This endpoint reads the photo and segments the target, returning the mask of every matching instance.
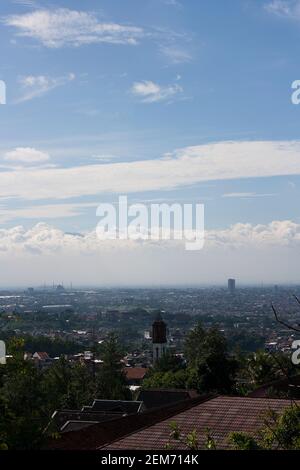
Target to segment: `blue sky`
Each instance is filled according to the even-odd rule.
[[[202,202],[206,205],[206,229],[222,231],[235,224],[268,225],[275,221],[288,221],[298,226],[300,219],[298,203],[300,190],[300,107],[291,103],[291,83],[299,78],[300,0],[112,0],[58,1],[2,0],[0,8],[0,78],[7,84],[7,105],[0,105],[0,219],[3,230],[22,225],[28,230],[41,221],[64,231],[83,232],[93,230],[97,222],[94,210],[101,201],[116,201],[118,194],[128,194],[131,201]]]

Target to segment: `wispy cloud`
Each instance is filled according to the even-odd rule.
[[[43,163],[49,160],[50,158],[49,154],[45,152],[34,149],[36,148],[20,147],[8,152],[4,155],[4,161],[15,162],[19,163],[32,164]]]
[[[183,6],[181,2],[178,1],[180,0],[163,0],[164,4],[168,6],[173,6],[179,8],[183,8]]]
[[[12,15],[5,17],[3,21],[5,25],[14,28],[19,36],[35,39],[45,46],[51,48],[57,48],[67,46],[71,47],[97,43],[124,44],[135,45],[144,35],[143,29],[139,27],[128,25],[123,25],[116,23],[107,23],[99,21],[97,15],[91,12],[80,11],[63,8],[53,10],[47,9],[37,10],[31,13],[16,15]]]
[[[246,178],[257,178],[290,175],[300,175],[300,141],[280,141],[270,142],[252,141],[250,142],[223,142],[184,148],[157,159],[137,161],[93,164],[63,168],[38,168],[14,169],[0,172],[0,180],[1,196],[6,197],[17,197],[29,200],[53,199],[57,200],[76,197],[97,195],[103,193],[130,193],[173,189],[208,181],[227,180]]]
[[[300,20],[300,0],[272,0],[272,1],[268,3],[265,5],[265,9],[270,13],[286,18]]]
[[[32,0],[13,0],[14,5],[15,4],[29,8],[36,8],[38,6],[36,1]]]
[[[181,46],[170,45],[160,46],[160,51],[163,56],[172,64],[178,64],[191,62],[193,58],[190,52]]]
[[[222,195],[223,198],[229,198],[248,199],[264,197],[272,197],[276,195],[272,193],[258,194],[260,193],[250,192],[237,192],[235,193],[227,193]]]
[[[40,97],[46,94],[55,88],[60,87],[75,79],[75,74],[71,73],[67,75],[59,77],[52,77],[43,75],[35,76],[29,75],[31,76],[20,77],[19,82],[23,90],[23,95],[14,102],[19,103],[31,100],[35,98]]]
[[[182,87],[177,84],[173,84],[165,86],[162,86],[152,81],[142,81],[140,82],[135,82],[131,89],[131,93],[136,96],[140,98],[142,102],[147,103],[151,103],[170,100],[174,98],[177,94],[183,92]]]
[[[26,219],[39,221],[49,219],[60,219],[76,217],[81,216],[83,211],[89,208],[94,208],[96,211],[97,203],[75,203],[68,203],[37,205],[30,205],[26,207],[20,208],[13,207],[15,209],[8,208],[4,208],[0,207],[0,223],[6,223],[15,220],[22,220]]]

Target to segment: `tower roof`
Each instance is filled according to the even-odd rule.
[[[163,320],[162,317],[161,312],[158,312],[156,316],[155,321],[162,321]]]

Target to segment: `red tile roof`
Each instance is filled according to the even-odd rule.
[[[128,367],[124,369],[124,371],[128,380],[142,380],[145,376],[148,370],[147,368],[139,367]]]
[[[163,450],[169,442],[170,430],[170,423],[176,422],[181,430],[182,435],[188,435],[192,430],[197,430],[200,447],[204,448],[205,436],[205,430],[209,428],[211,436],[214,438],[218,449],[225,449],[229,447],[228,440],[229,433],[235,431],[241,431],[257,435],[258,430],[264,425],[263,418],[267,411],[271,409],[279,413],[291,405],[291,400],[239,397],[232,397],[220,396],[196,405],[171,417],[120,439],[105,447],[105,449],[123,450],[127,449],[142,450],[154,450],[158,449]],[[184,443],[179,443],[175,441],[171,441],[171,445],[173,449],[185,449]]]

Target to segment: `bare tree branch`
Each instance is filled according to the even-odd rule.
[[[283,321],[279,319],[277,312],[275,308],[272,303],[272,305],[271,306],[275,316],[276,321],[284,326],[289,329],[300,333],[300,329],[294,327]],[[297,299],[299,303],[300,303],[298,299]]]
[[[299,299],[295,294],[294,297],[298,303],[299,304],[300,304],[300,300]]]

